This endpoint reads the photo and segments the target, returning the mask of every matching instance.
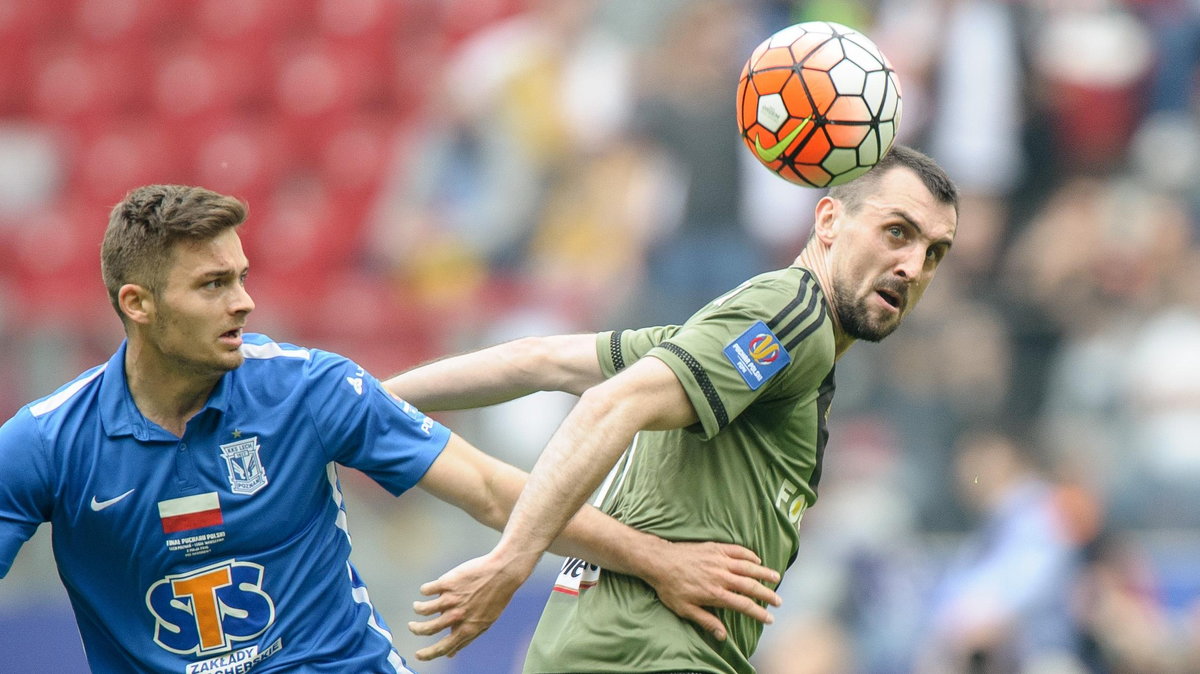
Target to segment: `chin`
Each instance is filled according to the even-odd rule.
[[[223,371],[231,371],[238,368],[244,363],[245,357],[238,351],[234,351],[234,352],[226,354],[218,360],[219,364],[218,367]]]
[[[899,327],[900,321],[896,320],[889,322],[875,322],[861,323],[853,326],[853,329],[847,329],[847,334],[857,339],[870,342],[879,342],[891,334]]]

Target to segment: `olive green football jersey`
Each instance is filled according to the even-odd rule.
[[[765,565],[782,572],[792,563],[798,547],[797,526],[805,509],[814,502],[826,437],[825,419],[833,393],[834,335],[827,304],[812,272],[797,266],[759,275],[706,305],[683,325],[598,334],[597,351],[606,377],[615,375],[640,357],[655,357],[666,363],[679,378],[698,414],[700,423],[686,429],[640,432],[597,493],[597,504],[606,512],[632,527],[675,541],[716,541],[740,544],[758,553]],[[758,643],[762,625],[734,611],[718,610],[730,637],[723,643],[670,612],[643,580],[597,568],[583,560],[567,559],[550,596],[527,655],[525,672],[754,672],[748,660]]]

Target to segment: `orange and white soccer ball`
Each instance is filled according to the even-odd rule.
[[[865,173],[890,150],[898,130],[902,110],[900,86],[894,69],[876,45],[861,33],[836,22],[814,21],[792,25],[774,34],[755,48],[743,69],[737,89],[737,120],[745,143],[759,161],[781,177],[796,184],[820,188],[847,182]]]

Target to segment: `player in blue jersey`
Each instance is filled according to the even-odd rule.
[[[109,361],[21,410],[0,429],[0,578],[6,574],[18,550],[42,522],[51,522],[55,558],[74,609],[90,667],[97,672],[169,672],[182,674],[251,672],[408,672],[350,559],[350,544],[336,464],[359,468],[394,495],[418,485],[491,526],[501,528],[526,479],[523,473],[488,457],[385,389],[357,364],[337,354],[285,344],[243,331],[254,304],[245,287],[248,265],[236,230],[247,215],[243,203],[201,188],[153,185],[133,190],[112,212],[101,251],[103,279],[128,336]],[[757,601],[779,601],[760,581],[776,582],[778,577],[745,548],[709,543],[678,545],[628,528],[594,510],[584,509],[559,540],[562,549],[642,577],[682,610],[722,605],[768,621]]]

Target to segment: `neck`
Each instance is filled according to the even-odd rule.
[[[186,424],[204,405],[220,378],[220,374],[201,375],[182,371],[170,363],[161,352],[146,343],[132,337],[128,341],[124,366],[130,392],[136,406],[145,417],[177,436],[182,437],[186,429]]]
[[[840,358],[853,344],[856,340],[845,333],[841,326],[833,292],[833,288],[829,266],[829,249],[814,235],[795,260],[795,264],[811,271],[815,276],[828,304],[831,318],[833,322],[835,338],[835,360]]]

